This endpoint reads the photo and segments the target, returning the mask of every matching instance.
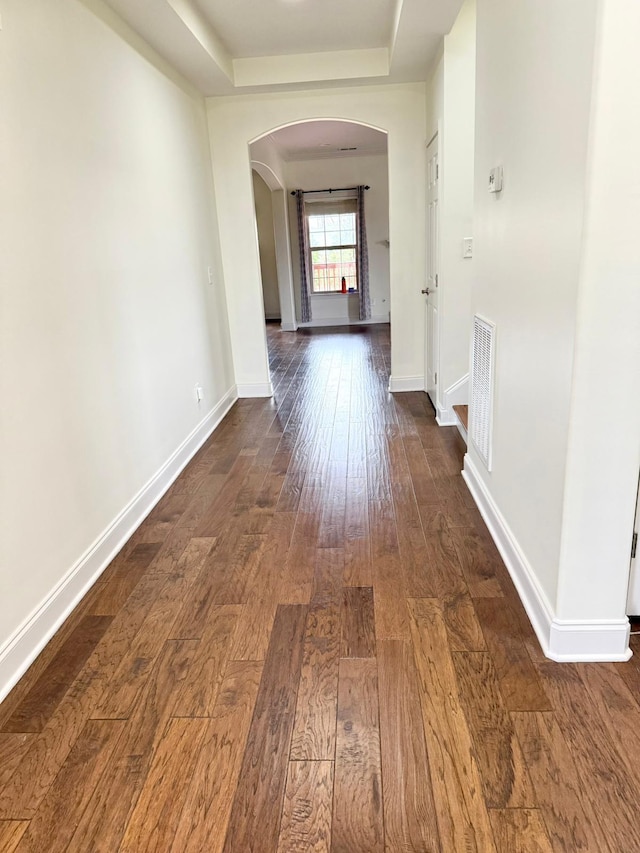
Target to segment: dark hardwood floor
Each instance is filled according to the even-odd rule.
[[[0,708],[0,851],[106,851],[269,853],[420,851],[503,853],[640,851],[640,666],[636,657],[626,664],[560,665],[544,660],[511,581],[459,474],[464,450],[456,428],[439,428],[424,393],[388,394],[389,330],[384,326],[287,334],[271,326],[268,333],[275,399],[239,401]]]

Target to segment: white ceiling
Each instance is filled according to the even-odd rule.
[[[233,57],[253,57],[386,47],[389,41],[390,25],[396,0],[290,0],[208,0],[193,0],[219,35]]]
[[[205,95],[211,96],[376,83],[424,81],[435,58],[443,35],[450,31],[463,0],[105,0],[115,12]]]
[[[360,156],[387,153],[387,134],[363,125],[341,121],[317,120],[291,125],[270,134],[269,138],[285,161],[333,158],[339,156]]]

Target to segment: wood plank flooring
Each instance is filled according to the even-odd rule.
[[[456,428],[439,428],[424,393],[388,394],[389,331],[387,326],[287,333],[270,326],[268,336],[275,397],[239,401],[0,707],[0,852],[171,851],[201,853],[531,853],[535,851],[640,851],[640,669],[636,657],[626,664],[561,665],[545,661],[504,566],[460,476],[464,448]]]

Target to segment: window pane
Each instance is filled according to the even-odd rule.
[[[355,214],[351,213],[352,214],[345,214],[341,215],[341,241],[344,245],[349,243],[355,244],[355,233],[356,229],[355,224]]]
[[[326,231],[326,241],[325,245],[332,246],[336,246],[342,244],[341,236],[339,231]]]
[[[331,230],[335,231],[340,229],[340,215],[335,215],[328,215],[324,217],[325,223],[325,227],[327,231]]]
[[[356,254],[354,249],[332,249],[325,252],[316,250],[312,251],[312,283],[314,292],[323,292],[340,291],[342,287],[342,278],[344,277],[347,290],[351,289],[355,291],[357,287]]]
[[[326,237],[324,231],[319,231],[311,232],[311,230],[309,234],[310,244],[311,247],[322,246],[326,246]]]
[[[308,218],[309,226],[309,231],[317,231],[324,230],[324,216],[311,216],[311,214]]]
[[[328,280],[329,270],[327,266],[327,253],[324,251],[312,251],[312,290],[315,292],[324,292],[333,289]]]

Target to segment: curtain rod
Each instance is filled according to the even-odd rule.
[[[328,193],[348,191],[353,190],[357,190],[358,188],[356,185],[355,187],[337,188],[331,188],[319,190],[303,191],[302,190],[303,194],[322,193]],[[293,190],[290,194],[295,197],[297,191]],[[369,190],[370,186],[367,185],[363,187],[365,190]]]

